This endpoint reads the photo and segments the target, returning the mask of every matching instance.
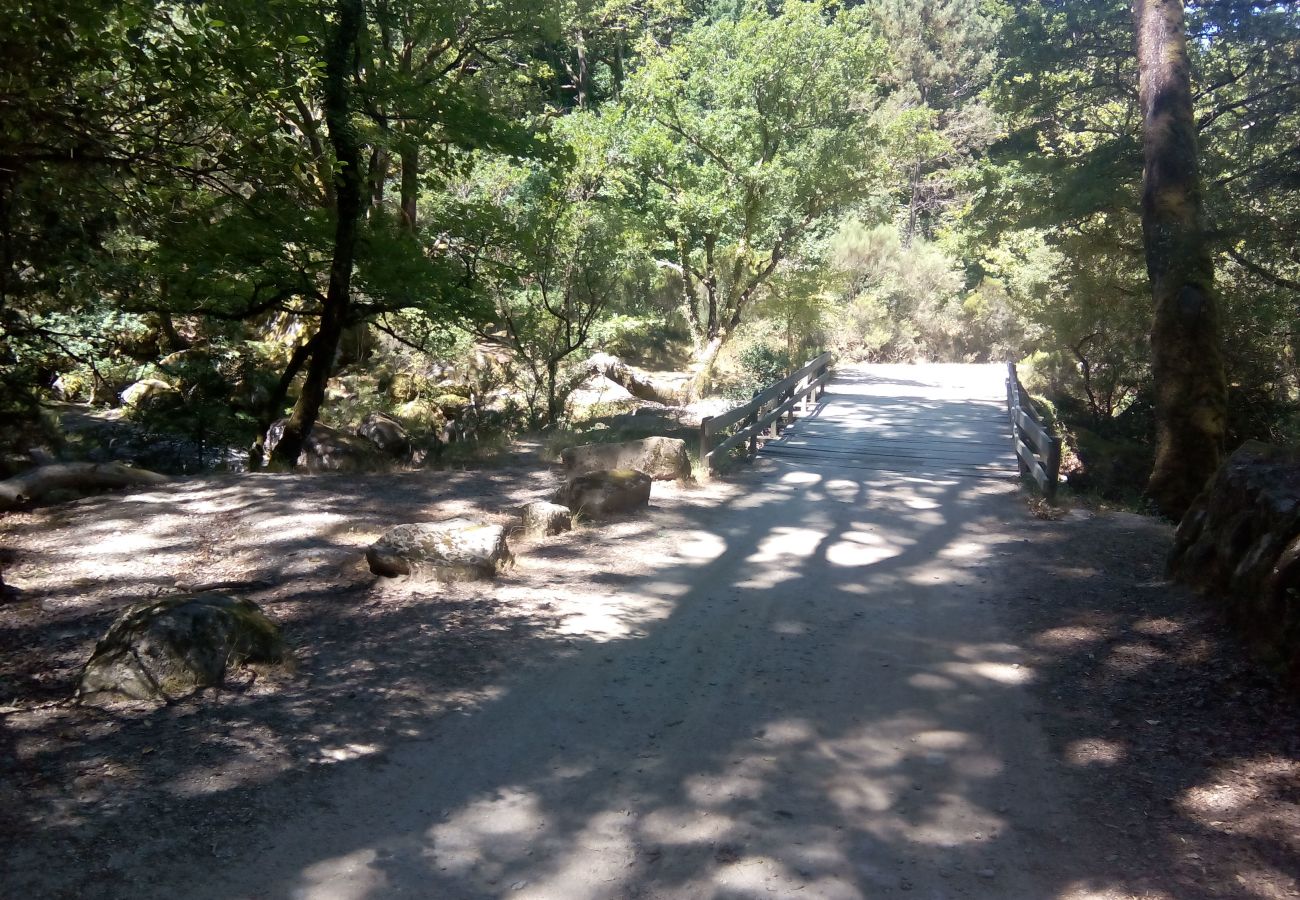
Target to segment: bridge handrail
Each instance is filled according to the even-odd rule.
[[[793,419],[796,403],[806,410],[807,398],[820,399],[830,378],[835,355],[826,351],[795,372],[756,393],[749,402],[714,417],[705,417],[700,424],[699,445],[700,462],[706,474],[711,474],[721,459],[732,449],[747,441],[749,455],[756,453],[759,433],[767,429],[770,437],[777,437],[782,420],[788,415]],[[743,422],[742,427],[715,446],[713,442],[719,433]]]
[[[1008,374],[1006,381],[1008,414],[1012,429],[1013,444],[1022,475],[1031,475],[1044,495],[1050,499],[1055,496],[1058,482],[1060,465],[1060,441],[1050,434],[1020,381],[1015,363],[1007,362]]]

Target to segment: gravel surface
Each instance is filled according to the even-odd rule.
[[[547,495],[557,474],[538,465],[365,477],[250,476],[202,479],[0,519],[6,576],[23,594],[0,608],[0,825],[6,848],[0,895],[18,897],[547,897],[1292,897],[1300,883],[1300,734],[1294,701],[1253,664],[1210,605],[1162,581],[1168,526],[1133,514],[1076,510],[1042,519],[1011,481],[841,469],[774,457],[723,481],[690,487],[656,484],[650,511],[517,549],[519,566],[495,583],[439,587],[375,582],[360,559],[365,546],[388,525],[471,514],[506,520],[509,507]],[[201,579],[266,583],[246,593],[282,624],[299,657],[298,671],[277,678],[238,676],[221,689],[157,709],[88,710],[61,705],[93,644],[122,605]],[[831,403],[861,402],[843,391]]]

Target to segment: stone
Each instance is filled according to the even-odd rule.
[[[145,379],[131,384],[121,392],[120,397],[123,404],[129,407],[137,406],[147,399],[168,393],[175,393],[176,389],[166,382],[159,379]]]
[[[1187,512],[1178,528],[1168,562],[1169,576],[1225,603],[1230,616],[1248,635],[1256,639],[1269,656],[1293,676],[1300,677],[1300,449],[1278,447],[1249,440],[1231,455]]]
[[[562,452],[561,458],[566,467],[576,474],[600,471],[631,469],[645,473],[655,480],[685,480],[690,478],[691,470],[684,440],[664,437],[649,437],[644,439],[619,443],[595,443],[568,448]]]
[[[358,472],[381,468],[382,460],[375,444],[363,438],[343,432],[318,422],[313,426],[303,446],[296,465],[311,472]],[[273,423],[268,430],[264,453],[268,459],[283,435],[287,419],[280,419]]]
[[[403,524],[391,528],[367,550],[366,558],[373,574],[385,577],[407,576],[449,582],[492,578],[513,564],[513,557],[507,544],[503,526],[459,518],[436,523]]]
[[[572,514],[569,507],[544,501],[537,501],[524,505],[520,510],[524,533],[531,537],[552,536],[572,529]]]
[[[555,502],[565,506],[574,513],[594,517],[602,517],[648,506],[652,483],[651,477],[643,472],[627,469],[585,473],[570,478],[556,493]]]
[[[395,419],[382,413],[372,412],[365,417],[357,429],[358,436],[368,440],[387,456],[393,459],[402,460],[409,458],[412,452],[412,442],[406,429]]]
[[[254,664],[285,664],[291,658],[277,628],[252,601],[215,592],[179,595],[135,604],[127,609],[109,628],[83,669],[76,693],[78,701],[91,703],[120,700],[164,702],[187,696],[202,688],[222,684],[228,668]]]

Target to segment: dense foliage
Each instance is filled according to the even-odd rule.
[[[1153,432],[1150,299],[1140,217],[1142,130],[1132,12],[1128,2],[961,0],[564,0],[354,0],[9,2],[0,9],[0,416],[37,423],[41,404],[61,400],[120,406],[150,428],[256,447],[272,421],[347,423],[382,408],[420,430],[473,415],[532,428],[564,422],[590,353],[605,349],[655,367],[690,365],[694,390],[736,390],[826,346],[858,359],[1027,360],[1025,373],[1071,427],[1076,454],[1133,452],[1139,459]],[[1186,5],[1206,236],[1214,260],[1230,395],[1228,440],[1293,438],[1300,379],[1294,309],[1300,297],[1300,11],[1295,4],[1214,0]]]

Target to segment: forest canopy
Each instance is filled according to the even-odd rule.
[[[12,2],[0,8],[0,369],[9,463],[39,441],[52,403],[119,407],[150,428],[250,451],[259,466],[268,429],[280,421],[275,461],[289,467],[316,421],[344,427],[379,409],[418,432],[476,416],[476,429],[560,428],[576,417],[569,395],[592,374],[587,360],[600,350],[650,369],[685,372],[681,398],[744,393],[826,348],[849,360],[1016,361],[1105,491],[1139,491],[1153,465],[1163,401],[1153,360],[1151,224],[1144,230],[1144,110],[1136,31],[1143,3],[974,0],[564,0],[291,0]],[[1196,166],[1195,214],[1223,358],[1224,420],[1214,443],[1295,439],[1300,385],[1295,318],[1300,285],[1300,7],[1224,0],[1185,4],[1186,71]]]

